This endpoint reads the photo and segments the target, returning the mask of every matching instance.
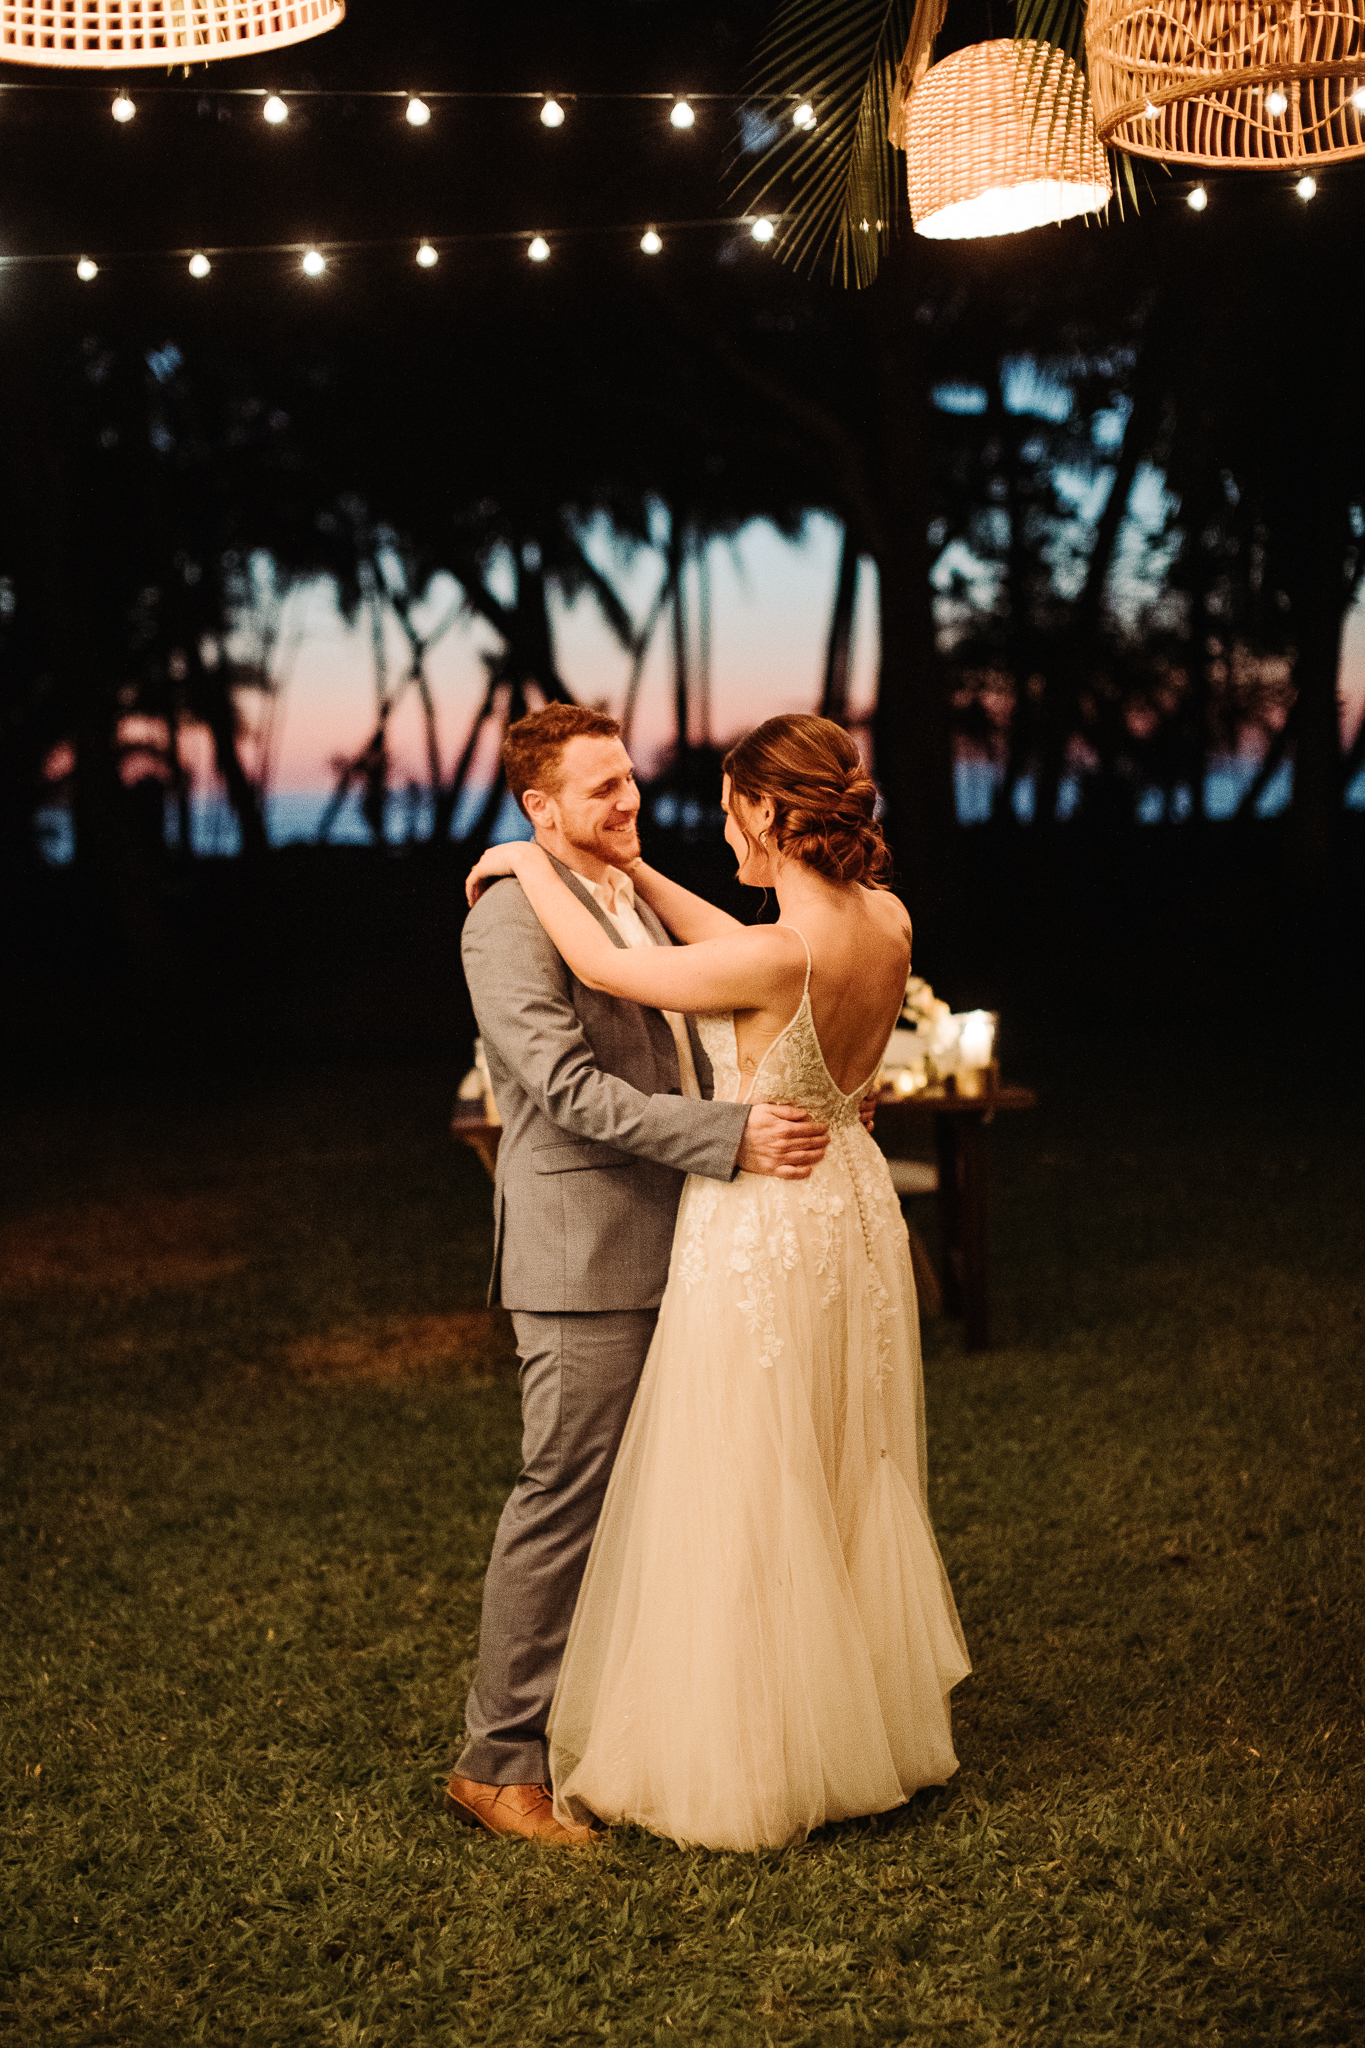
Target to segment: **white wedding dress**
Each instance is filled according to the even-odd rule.
[[[667,1288],[583,1580],[549,1721],[552,1777],[559,1816],[634,1821],[677,1842],[743,1850],[799,1842],[820,1823],[887,1810],[955,1772],[947,1694],[971,1666],[929,1519],[917,1307],[905,1225],[883,1156],[858,1119],[863,1087],[845,1095],[833,1084],[813,1025],[808,972],[801,1007],[759,1063],[752,1099],[798,1103],[831,1126],[824,1162],[803,1182],[742,1173],[730,1184],[689,1176],[681,1199]],[[740,1098],[738,1054],[732,1019],[699,1021],[719,1098]]]

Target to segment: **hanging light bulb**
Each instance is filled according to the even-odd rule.
[[[1265,104],[1267,112],[1277,118],[1281,116],[1288,110],[1288,98],[1281,88],[1275,87],[1266,95]]]
[[[121,124],[126,124],[134,118],[136,111],[135,104],[126,92],[120,92],[112,102],[111,113],[115,121]]]
[[[1351,103],[1357,112],[1365,114],[1365,88],[1360,88],[1352,96]]]
[[[285,102],[277,95],[272,94],[266,99],[263,109],[264,119],[273,126],[287,121],[289,110]]]
[[[653,256],[661,252],[663,247],[662,239],[653,227],[649,227],[642,236],[639,246],[644,253]]]
[[[677,129],[684,130],[692,128],[695,122],[695,113],[686,98],[680,98],[675,101],[669,116],[671,124]]]
[[[415,260],[420,267],[427,269],[434,267],[438,261],[438,252],[429,242],[424,241],[417,251]]]
[[[196,279],[203,279],[209,275],[212,267],[209,259],[201,252],[197,252],[189,258],[188,268],[189,274]]]
[[[772,222],[766,215],[755,220],[751,229],[752,238],[761,244],[766,244],[774,238],[775,230]]]
[[[547,128],[556,129],[564,124],[566,114],[561,104],[551,96],[544,100],[540,113],[540,120]]]
[[[76,270],[77,278],[84,282],[92,281],[98,274],[98,265],[91,259],[82,255],[77,264]]]
[[[1150,120],[1160,119],[1160,109],[1148,98],[1143,107],[1143,118]]]
[[[326,260],[320,251],[315,248],[309,248],[302,258],[302,268],[305,274],[310,277],[317,277],[323,274],[326,268]]]
[[[1305,175],[1296,183],[1295,190],[1300,200],[1307,202],[1316,195],[1317,187],[1316,180],[1310,175]]]
[[[901,136],[906,153],[910,211],[916,231],[932,239],[978,238],[1007,234],[1105,209],[1113,195],[1108,160],[1096,137],[1084,76],[1060,48],[997,38],[960,49],[930,67],[906,101]],[[1040,104],[1056,110],[1052,120],[1037,119]]]
[[[1200,213],[1206,209],[1208,204],[1208,195],[1205,187],[1201,184],[1194,187],[1187,196],[1186,203],[1195,212]]]
[[[406,120],[412,127],[424,127],[430,122],[431,116],[430,109],[426,102],[417,97],[410,97],[406,106]]]
[[[802,102],[793,112],[791,117],[792,123],[799,131],[808,132],[816,127],[817,119],[812,106],[807,102]]]
[[[531,261],[538,263],[546,261],[551,253],[549,243],[542,236],[537,236],[532,239],[528,247],[527,253]]]

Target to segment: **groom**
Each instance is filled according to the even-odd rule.
[[[511,1311],[519,1355],[523,1422],[522,1469],[501,1517],[485,1582],[478,1666],[466,1707],[467,1740],[447,1790],[457,1816],[492,1830],[567,1845],[591,1841],[591,1830],[557,1822],[548,1790],[547,1716],[587,1555],[663,1295],[679,1198],[688,1172],[728,1182],[739,1170],[803,1179],[824,1154],[828,1133],[795,1107],[710,1101],[710,1068],[690,1020],[592,991],[575,979],[510,879],[486,890],[467,916],[462,959],[503,1125],[495,1183],[494,1292]],[[553,704],[510,727],[501,753],[507,783],[563,877],[619,947],[668,945],[671,939],[646,905],[636,905],[628,871],[638,856],[639,790],[616,721],[578,705]]]

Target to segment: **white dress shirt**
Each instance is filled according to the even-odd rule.
[[[630,949],[652,947],[656,943],[636,910],[634,886],[628,874],[609,866],[602,881],[597,882],[578,876]],[[701,1094],[685,1018],[681,1012],[663,1009],[661,1013],[674,1039],[678,1057],[682,1094],[700,1100]]]

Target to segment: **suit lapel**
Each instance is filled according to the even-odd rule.
[[[674,943],[671,936],[651,908],[638,896],[635,900],[636,912],[656,946],[671,947]]]
[[[620,949],[627,950],[626,942],[612,921],[580,878],[570,869],[547,850],[548,857],[559,874],[579,900],[586,906],[614,944]]]
[[[553,855],[549,854],[552,864],[578,899],[583,902],[615,945],[620,949],[628,950],[625,939],[580,878]],[[708,1096],[712,1085],[711,1067],[692,1017],[687,1015],[684,1020],[696,1070],[704,1098]],[[674,942],[664,926],[647,904],[636,898],[636,911],[656,945],[672,946]],[[660,1012],[645,1005],[639,1005],[646,1015],[657,1019],[661,1027],[667,1031]]]
[[[709,1059],[702,1045],[694,1017],[684,1013],[683,1020],[692,1052],[694,1068],[704,1100],[709,1097],[714,1084]],[[649,906],[637,897],[636,910],[656,945],[672,947],[675,943],[667,929]]]

